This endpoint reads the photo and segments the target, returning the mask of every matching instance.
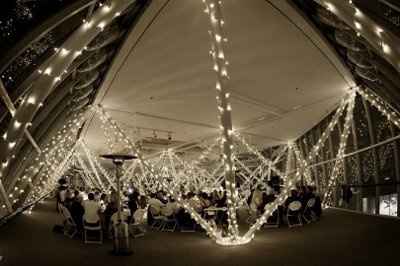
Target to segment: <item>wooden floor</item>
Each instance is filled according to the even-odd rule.
[[[193,265],[212,266],[236,265],[241,266],[252,265],[275,266],[313,266],[370,265],[383,266],[400,265],[400,220],[395,220],[361,215],[332,210],[328,210],[320,222],[295,229],[282,228],[278,229],[264,229],[258,232],[253,242],[245,246],[229,247],[222,247],[215,244],[202,233],[172,233],[150,232],[144,237],[133,241],[134,254],[129,257],[114,257],[109,255],[113,243],[109,241],[102,245],[84,245],[81,241],[67,238],[60,234],[52,233],[52,227],[59,222],[58,217],[54,210],[54,203],[50,201],[40,205],[33,211],[32,215],[22,215],[0,228],[0,256],[3,256],[0,266],[42,265],[47,266],[66,265],[71,266],[98,265],[135,265],[139,266],[150,265],[182,265],[189,266]]]

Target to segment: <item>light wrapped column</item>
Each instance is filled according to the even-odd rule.
[[[309,163],[305,160],[296,143],[292,143],[291,145],[295,153],[298,162],[299,162],[301,169],[302,167],[302,172],[305,177],[307,185],[308,184],[314,185],[313,184],[312,175],[310,170]]]
[[[333,131],[334,128],[338,122],[340,117],[343,113],[348,103],[349,96],[347,94],[347,96],[343,98],[331,121],[328,126],[324,131],[321,136],[316,145],[314,145],[312,149],[307,158],[308,163],[311,163],[316,157],[319,153],[321,149],[324,145],[329,136],[331,131]]]
[[[352,90],[352,95],[350,96],[349,103],[347,107],[346,116],[343,131],[340,137],[340,142],[338,152],[336,157],[337,159],[335,162],[328,184],[327,190],[324,194],[323,202],[322,204],[323,206],[327,204],[331,197],[333,188],[337,182],[337,178],[339,174],[340,167],[344,164],[344,154],[347,144],[347,140],[350,133],[350,128],[352,124],[354,106],[355,104],[355,100],[356,92]]]
[[[224,35],[223,28],[224,22],[221,9],[222,7],[222,0],[203,0],[206,6],[205,13],[209,14],[211,29],[210,33],[211,41],[211,49],[210,54],[213,60],[214,65],[213,68],[215,70],[217,78],[216,88],[217,92],[217,102],[222,134],[221,147],[223,151],[223,155],[225,170],[225,190],[227,198],[228,216],[228,236],[234,240],[239,237],[239,233],[236,215],[238,194],[236,187],[235,175],[233,171],[233,167],[232,148],[233,150],[232,132],[231,106],[229,102],[229,79],[227,67],[228,63],[225,58],[224,46],[228,39]]]

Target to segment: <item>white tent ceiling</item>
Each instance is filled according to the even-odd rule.
[[[290,4],[282,0],[269,1],[261,0],[224,0],[224,9],[226,32],[229,39],[226,52],[230,65],[233,118],[234,128],[239,129],[257,145],[269,146],[297,138],[320,121],[324,116],[334,108],[343,94],[352,84],[350,76],[335,54],[322,38]],[[133,127],[153,128],[172,132],[173,140],[186,142],[203,137],[217,134],[219,123],[217,116],[215,84],[215,74],[212,69],[212,62],[208,53],[209,49],[208,22],[207,17],[203,12],[204,7],[201,0],[154,0],[141,19],[129,35],[105,81],[95,102],[101,103],[118,122]],[[95,118],[86,129],[86,141],[90,147],[100,153],[106,151],[105,139],[99,128],[99,122]],[[144,129],[140,131],[143,137],[151,137],[154,131]],[[167,138],[167,133],[161,131],[156,134],[161,138]]]

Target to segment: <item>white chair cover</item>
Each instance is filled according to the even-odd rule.
[[[294,211],[292,212],[298,211],[300,210],[302,205],[300,201],[294,201],[290,203],[288,207],[290,211]]]

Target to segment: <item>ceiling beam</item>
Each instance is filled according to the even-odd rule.
[[[266,112],[275,116],[280,117],[285,113],[287,112],[287,111],[275,106],[270,105],[257,100],[248,96],[242,94],[234,90],[231,90],[231,97],[236,100],[240,102],[252,105],[252,106],[260,108]]]
[[[213,129],[219,129],[219,127],[212,125],[204,123],[195,122],[191,121],[178,119],[167,117],[152,114],[140,112],[132,112],[124,110],[102,107],[105,109],[111,112],[115,112],[124,113],[131,115],[141,116],[144,117],[157,119],[166,121],[175,122],[177,123],[189,125],[196,126]]]
[[[258,119],[253,119],[246,123],[243,123],[241,127],[237,130],[242,131],[252,128],[258,127],[262,125],[272,123],[283,119],[296,112],[300,111],[305,110],[315,105],[331,100],[335,98],[338,98],[338,103],[342,97],[334,96],[333,97],[329,97],[313,102],[312,103],[300,106],[300,107],[290,111],[285,112],[281,117],[276,117],[268,119],[261,119],[262,117]],[[334,104],[334,110],[337,106],[337,104]],[[324,116],[326,115],[325,113]]]

